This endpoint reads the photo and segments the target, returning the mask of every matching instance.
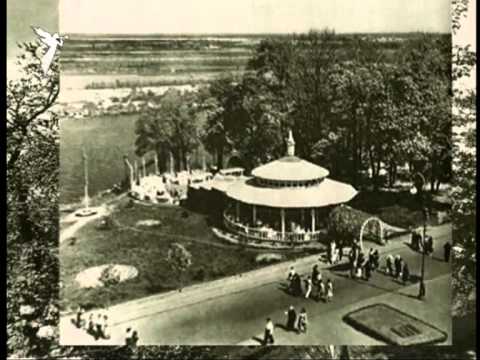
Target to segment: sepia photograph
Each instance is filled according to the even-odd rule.
[[[55,0],[58,24],[24,21],[15,52],[9,43],[7,98],[7,163],[9,244],[10,300],[9,351],[21,356],[48,352],[48,342],[59,341],[54,355],[85,355],[94,358],[107,348],[114,354],[151,358],[154,347],[161,346],[175,358],[189,355],[179,345],[210,349],[196,358],[265,358],[254,348],[272,349],[261,353],[314,359],[397,358],[403,350],[428,345],[436,355],[458,343],[468,347],[476,333],[471,313],[475,302],[475,114],[475,48],[454,41],[475,1],[425,0],[410,1],[216,0],[124,0]],[[32,342],[32,352],[21,352],[20,343]],[[302,356],[295,350],[298,346],[310,349]],[[34,295],[37,281],[44,295]],[[462,356],[477,356],[462,349]]]
[[[280,2],[154,2],[91,2],[61,1],[59,11],[60,33],[68,38],[61,49],[60,68],[60,303],[66,314],[60,320],[60,343],[71,345],[136,343],[150,345],[296,345],[328,344],[377,345],[451,344],[451,276],[452,236],[447,193],[451,179],[451,55],[449,1],[421,1],[408,5],[398,2]]]

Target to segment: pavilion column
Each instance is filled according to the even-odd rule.
[[[311,224],[312,232],[315,232],[315,208],[312,208],[311,211]]]
[[[254,204],[252,207],[252,211],[253,219],[252,217],[253,222],[253,226],[257,225],[256,224],[256,207]]]
[[[305,221],[304,210],[302,207],[301,212],[301,224],[304,229],[305,227]]]
[[[142,165],[143,173],[143,177],[146,177],[147,176],[146,171],[146,164],[145,159],[146,158],[142,157]]]
[[[154,171],[156,175],[160,174],[158,163],[158,155],[156,151],[154,154]]]
[[[281,228],[282,240],[286,239],[285,238],[285,211],[282,207],[281,212]]]
[[[237,201],[235,202],[236,218],[236,222],[239,222],[240,217],[240,213],[239,202]]]

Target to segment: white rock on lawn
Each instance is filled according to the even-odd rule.
[[[75,279],[81,288],[90,288],[103,287],[104,285],[102,281],[100,280],[103,272],[108,267],[113,266],[110,270],[112,275],[118,276],[120,282],[122,282],[134,278],[138,275],[138,271],[135,267],[131,266],[114,264],[108,264],[90,268],[89,268],[77,274]]]
[[[136,223],[136,226],[143,226],[148,227],[159,226],[161,225],[161,221],[153,219],[148,219],[144,220],[141,220]]]

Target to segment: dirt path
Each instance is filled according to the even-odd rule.
[[[60,244],[66,240],[73,237],[76,232],[84,226],[92,221],[103,217],[111,214],[115,207],[115,203],[127,195],[123,194],[95,207],[91,208],[98,212],[94,215],[85,217],[79,217],[75,215],[75,212],[69,214],[60,219],[60,222],[68,223],[72,223],[72,225],[67,226],[60,231],[59,242]]]

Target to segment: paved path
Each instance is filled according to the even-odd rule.
[[[431,284],[450,291],[448,284],[433,279],[441,278],[450,273],[450,266],[441,260],[443,244],[447,239],[451,239],[451,225],[445,225],[429,229],[435,239],[435,256],[426,260],[426,279],[430,279],[427,288],[427,302],[421,307],[420,301],[402,293],[408,288],[383,274],[376,273],[370,282],[350,279],[341,264],[327,269],[328,264],[320,263],[324,278],[332,278],[335,288],[334,302],[328,304],[318,303],[313,300],[293,297],[284,291],[285,277],[289,266],[293,263],[299,273],[309,273],[313,264],[318,263],[319,255],[311,256],[291,262],[279,264],[236,276],[185,288],[182,292],[175,291],[128,302],[111,307],[108,312],[111,321],[112,339],[95,341],[83,331],[75,328],[68,317],[62,317],[60,324],[61,344],[66,345],[109,344],[123,344],[125,327],[130,326],[139,331],[141,343],[147,345],[159,344],[210,345],[223,345],[243,343],[258,344],[253,338],[263,330],[265,318],[269,317],[282,324],[285,319],[284,312],[290,304],[297,308],[306,307],[311,323],[309,336],[298,335],[279,337],[279,343],[298,344],[340,343],[362,345],[379,343],[345,326],[339,318],[352,309],[373,299],[402,304],[407,308],[413,305],[438,322],[448,333],[449,311],[449,298],[443,296],[436,298],[430,291]],[[389,252],[400,254],[409,264],[412,274],[419,273],[421,256],[404,244],[410,237],[400,237],[379,248],[382,253]],[[440,301],[441,306],[428,306],[434,299]],[[413,286],[410,291],[416,292]]]

